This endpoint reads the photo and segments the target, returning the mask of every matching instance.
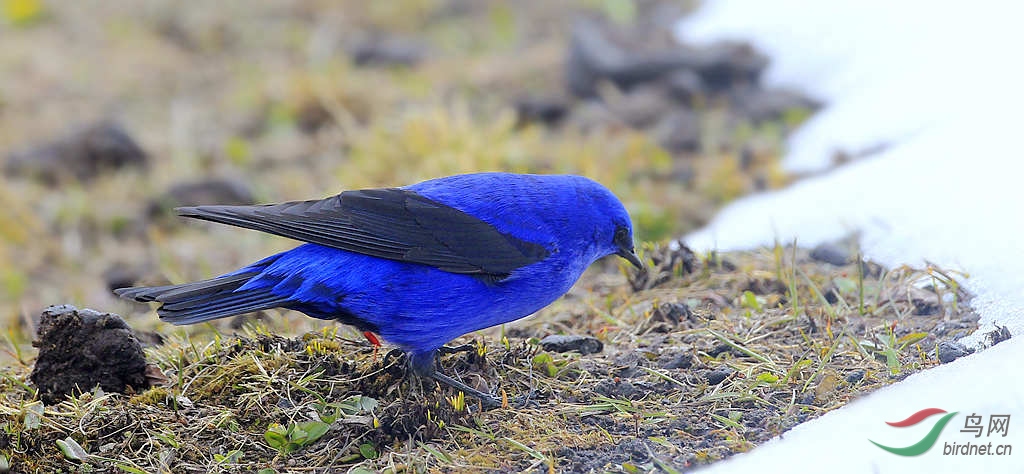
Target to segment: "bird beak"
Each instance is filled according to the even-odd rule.
[[[634,266],[638,269],[643,269],[643,264],[639,257],[635,253],[632,249],[621,248],[615,253],[619,256],[630,262]]]

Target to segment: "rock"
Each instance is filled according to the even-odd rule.
[[[690,319],[693,315],[691,309],[685,303],[673,302],[668,302],[659,305],[652,314],[651,319],[661,321],[671,322],[674,324],[678,324],[683,321]]]
[[[633,382],[626,380],[615,381],[606,379],[599,382],[594,386],[593,391],[601,395],[611,398],[634,400],[639,400],[645,396],[650,392],[639,382]]]
[[[690,369],[693,365],[694,359],[692,355],[687,353],[688,354],[681,354],[661,365],[662,368],[667,369]]]
[[[728,367],[723,366],[707,372],[704,376],[710,385],[717,385],[721,383],[726,380],[726,378],[734,372],[734,370]]]
[[[613,375],[625,379],[633,378],[645,373],[639,368],[643,366],[643,358],[638,351],[628,351],[617,356],[614,360],[615,369],[613,369]]]
[[[939,343],[938,348],[938,357],[941,363],[949,363],[972,352],[960,342],[952,341],[944,341]]]
[[[859,369],[849,372],[845,379],[849,383],[856,383],[862,380],[866,373],[863,369]]]
[[[679,69],[693,68],[699,65],[700,58],[682,49],[646,52],[642,51],[630,51],[612,41],[604,25],[588,20],[578,20],[572,27],[568,56],[565,65],[566,71],[565,75],[568,90],[579,98],[591,98],[597,96],[597,84],[604,79],[610,81],[623,90],[627,90],[639,84],[653,81]]]
[[[638,334],[642,334],[647,332],[666,333],[670,332],[679,326],[680,323],[689,322],[693,319],[693,314],[689,307],[685,303],[673,302],[667,302],[659,305],[652,311],[649,318],[642,324],[638,328]]]
[[[523,124],[532,122],[541,123],[547,126],[554,126],[561,122],[569,113],[570,105],[568,101],[562,98],[545,96],[526,96],[516,100],[514,105],[519,123]]]
[[[550,335],[540,340],[540,345],[545,351],[561,353],[573,351],[577,351],[584,355],[598,353],[603,350],[603,343],[599,340],[590,336],[566,335]]]
[[[130,327],[118,315],[86,309],[79,310],[70,305],[50,306],[42,312],[37,339],[32,344],[39,349],[39,354],[29,378],[39,389],[39,397],[48,404],[57,403],[66,396],[73,393],[90,391],[98,385],[103,391],[123,393],[130,390],[139,391],[150,387],[150,381],[147,377],[147,364],[141,345]]]
[[[672,153],[682,153],[699,151],[701,144],[701,129],[700,120],[696,113],[688,109],[676,109],[662,118],[652,131],[654,138],[663,148]]]
[[[426,49],[422,41],[409,38],[372,36],[354,45],[349,51],[350,57],[355,65],[367,67],[371,66],[386,67],[404,66],[409,67],[414,66],[422,61],[426,55]]]
[[[815,246],[810,253],[810,257],[814,260],[838,266],[844,265],[850,261],[851,257],[848,251],[836,243],[826,242]]]
[[[585,133],[606,133],[610,131],[618,130],[627,128],[627,125],[604,104],[595,100],[587,100],[572,108],[569,122],[576,128]]]
[[[704,90],[703,81],[697,73],[691,70],[679,70],[669,74],[665,80],[668,90],[669,95],[679,103],[688,107],[692,107],[696,99],[704,94]]]
[[[841,296],[840,291],[833,283],[829,283],[829,285],[824,288],[822,292],[827,303],[831,304],[835,304],[839,301]]]
[[[334,122],[334,118],[319,100],[307,100],[300,106],[296,112],[295,120],[296,126],[301,132],[310,135],[314,134],[326,125],[330,124]]]
[[[66,179],[88,181],[107,171],[128,167],[145,167],[148,163],[148,156],[123,128],[112,122],[103,121],[77,129],[64,136],[10,155],[5,165],[5,173],[11,176],[22,176],[34,178],[51,185]]]
[[[785,89],[765,89],[757,87],[745,87],[732,98],[737,104],[739,109],[749,119],[754,122],[777,120],[781,118],[788,112],[794,110],[802,110],[813,111],[819,109],[821,104],[797,92]]]
[[[990,346],[993,346],[999,343],[1007,340],[1013,337],[1007,327],[997,325],[995,329],[989,332],[985,335],[987,341]]]
[[[651,86],[638,86],[614,100],[609,100],[609,109],[631,127],[640,129],[653,125],[673,109],[672,101],[666,96],[667,92],[663,88]]]
[[[761,74],[767,66],[769,62],[767,57],[759,52],[748,43],[732,41],[723,41],[708,46],[693,50],[692,57],[689,62],[694,64],[693,69],[701,78],[704,86],[713,91],[725,90],[740,84],[758,84]]]
[[[249,187],[246,183],[239,180],[219,178],[209,178],[196,181],[181,182],[173,185],[165,192],[155,199],[151,200],[147,208],[148,217],[154,218],[168,214],[174,207],[204,205],[249,205],[255,203],[255,199]]]
[[[701,89],[707,88],[711,91],[725,91],[737,85],[756,85],[768,63],[768,58],[746,42],[723,41],[708,46],[696,47],[685,45],[645,51],[629,48],[611,39],[611,33],[606,26],[592,21],[582,20],[573,25],[566,64],[566,78],[568,90],[578,97],[589,98],[597,95],[596,85],[602,80],[608,80],[624,90],[668,77],[677,71],[691,71],[699,77]],[[692,80],[684,79],[691,84],[685,87],[693,86]]]

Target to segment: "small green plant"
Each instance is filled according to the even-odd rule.
[[[374,445],[370,443],[364,443],[359,446],[359,450],[360,454],[366,459],[376,459],[379,457],[379,453],[376,449]]]
[[[239,450],[231,450],[224,454],[214,454],[213,456],[216,463],[220,465],[236,464],[239,463],[243,453]]]
[[[268,445],[278,450],[280,454],[287,455],[313,443],[320,439],[329,430],[330,425],[321,421],[291,422],[287,427],[273,422],[264,434],[264,438]]]
[[[550,354],[543,352],[533,357],[532,362],[535,369],[543,371],[548,376],[554,378],[558,373],[559,369],[559,365]],[[563,361],[561,365],[565,365]]]
[[[906,349],[910,345],[920,341],[929,335],[925,332],[914,332],[897,338],[895,332],[895,323],[887,327],[887,334],[882,337],[876,337],[876,341],[864,340],[860,342],[860,346],[872,352],[876,355],[884,357],[891,374],[897,374],[902,370],[902,365],[898,358],[898,354]]]

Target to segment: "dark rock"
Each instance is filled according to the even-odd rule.
[[[986,339],[990,346],[993,346],[999,343],[1007,340],[1011,338],[1012,336],[1007,327],[997,325],[995,329],[989,332],[985,335]]]
[[[327,125],[334,122],[334,118],[321,102],[317,100],[308,100],[301,105],[296,112],[295,120],[296,127],[304,133],[310,135],[314,134],[322,128]]]
[[[606,380],[599,382],[594,387],[593,391],[598,394],[611,398],[615,398],[631,400],[637,400],[643,398],[647,392],[638,385],[626,380]]]
[[[777,416],[778,411],[770,408],[766,408],[764,409],[755,409],[743,414],[741,421],[743,425],[752,428],[760,428],[765,426],[765,422]]]
[[[685,303],[673,302],[668,302],[658,305],[652,314],[651,318],[676,324],[689,319],[693,316],[690,308]]]
[[[613,373],[615,376],[623,378],[633,378],[644,373],[638,368],[642,366],[642,356],[636,351],[629,351],[615,358],[614,362],[615,366]]]
[[[685,68],[692,68],[698,64],[697,59],[681,50],[646,52],[629,51],[611,40],[605,26],[591,20],[580,20],[573,24],[568,56],[565,64],[567,87],[570,92],[581,98],[589,98],[597,96],[597,84],[603,80],[611,81],[622,89],[627,90],[638,84],[654,81],[672,71]]]
[[[650,332],[661,333],[669,333],[681,323],[691,320],[693,315],[690,309],[686,304],[677,302],[669,302],[658,305],[651,313],[649,318],[643,324],[638,327],[639,334]]]
[[[5,173],[11,176],[22,176],[34,178],[51,185],[66,179],[85,181],[92,179],[104,172],[130,166],[145,167],[148,163],[148,156],[123,128],[114,123],[105,121],[78,129],[64,136],[10,155],[5,165]]]
[[[704,375],[706,379],[710,385],[717,385],[721,383],[726,380],[726,378],[734,372],[734,370],[728,367],[723,366],[707,372]]]
[[[973,324],[977,324],[980,320],[980,314],[972,312],[967,314],[966,314],[961,317],[960,322],[973,325]]]
[[[728,344],[724,343],[719,343],[714,346],[706,351],[709,356],[713,357],[717,357],[722,354],[726,353],[730,354],[734,356],[746,356],[741,352],[737,351],[734,347]]]
[[[673,91],[673,95],[683,103],[693,98],[695,92],[710,91],[724,91],[738,85],[757,85],[761,74],[768,64],[768,59],[749,44],[742,42],[722,42],[700,47],[674,44],[655,49],[644,46],[649,42],[642,38],[633,38],[632,45],[628,45],[630,38],[622,38],[622,32],[615,31],[608,25],[589,20],[579,20],[573,25],[566,63],[567,90],[580,98],[590,98],[598,95],[597,84],[607,80],[625,91],[641,84],[664,80]],[[770,111],[776,102],[765,99],[763,108]],[[643,36],[646,32],[633,32],[632,36]],[[686,70],[692,74],[679,73]]]
[[[766,277],[762,278],[750,278],[739,288],[743,291],[749,291],[757,295],[781,294],[785,294],[788,289],[787,285],[782,281],[771,277]]]
[[[627,455],[630,462],[640,464],[646,462],[651,452],[651,450],[645,442],[645,440],[636,438],[626,438],[617,445],[619,451]]]
[[[938,295],[930,294],[928,298],[914,298],[910,301],[914,307],[914,311],[913,314],[919,316],[925,316],[940,315],[944,312],[943,307],[938,300]]]
[[[698,74],[691,70],[677,70],[668,75],[665,81],[668,88],[669,95],[679,103],[688,107],[692,107],[695,103],[696,99],[704,94],[704,89],[703,82]]]
[[[673,104],[666,95],[667,93],[663,88],[651,86],[639,86],[609,102],[610,110],[632,128],[645,128],[657,123],[660,118],[668,114],[673,108]]]
[[[838,302],[840,298],[840,293],[837,287],[831,284],[823,290],[824,299],[830,304],[834,304]]]
[[[618,130],[627,128],[627,124],[619,117],[609,109],[607,105],[597,101],[591,100],[583,102],[572,108],[569,122],[576,128],[585,133],[600,132],[606,132],[610,130]]]
[[[723,41],[695,50],[692,54],[694,58],[690,60],[705,86],[714,91],[721,91],[737,85],[748,84],[757,84],[761,74],[768,64],[768,58],[759,52],[748,43],[731,41]]]
[[[133,331],[118,315],[86,309],[79,310],[70,305],[50,306],[42,312],[37,339],[32,344],[39,349],[39,354],[29,378],[38,387],[40,398],[47,403],[56,403],[66,396],[76,392],[88,392],[98,385],[105,391],[124,393],[129,390],[142,390],[151,386],[147,374],[147,363],[141,346]]]
[[[147,210],[148,217],[157,217],[168,214],[171,209],[182,206],[211,205],[249,205],[255,203],[255,199],[248,185],[242,181],[230,179],[212,178],[194,181],[183,182],[172,185],[165,193],[150,201]]]
[[[848,383],[856,383],[862,380],[866,373],[863,369],[859,369],[848,373],[845,379]]]
[[[764,89],[757,87],[745,87],[732,98],[737,104],[739,110],[749,119],[754,122],[770,121],[780,119],[788,112],[795,110],[813,111],[819,109],[822,104],[799,93],[784,89]]]
[[[353,63],[360,66],[371,66],[388,67],[403,66],[408,67],[417,65],[424,59],[427,51],[422,41],[408,38],[390,37],[384,37],[374,36],[361,41],[352,47],[349,52]]]
[[[938,357],[941,363],[948,363],[971,353],[971,352],[966,346],[959,342],[953,341],[944,341],[939,343],[938,348]]]
[[[863,274],[866,278],[879,278],[884,270],[884,267],[874,262],[863,260],[861,262],[861,270]]]
[[[568,115],[570,106],[569,102],[563,98],[551,97],[530,96],[526,97],[522,97],[515,101],[515,107],[518,123],[523,124],[533,122],[541,123],[548,126],[553,126],[558,124]]]
[[[742,170],[748,171],[750,170],[755,161],[755,154],[753,150],[748,146],[744,146],[740,151],[739,160],[740,166]]]
[[[688,369],[692,367],[694,362],[694,359],[692,355],[687,353],[688,354],[681,354],[661,365],[662,368],[667,369]]]
[[[590,336],[568,335],[549,335],[541,340],[540,344],[545,351],[561,353],[573,351],[577,351],[584,355],[598,353],[603,350],[603,343],[599,340]]]
[[[843,266],[851,260],[849,252],[838,244],[830,242],[826,242],[818,245],[813,248],[810,254],[811,258],[817,261],[828,263],[837,266]]]
[[[629,276],[629,282],[634,292],[653,288],[672,279],[677,276],[683,276],[691,274],[698,267],[699,261],[694,253],[681,241],[676,241],[665,245],[660,245],[646,253],[644,257],[651,264],[631,272]]]
[[[700,120],[696,113],[688,109],[676,109],[664,116],[652,130],[652,134],[657,142],[670,153],[682,153],[699,151],[701,144],[701,127]]]

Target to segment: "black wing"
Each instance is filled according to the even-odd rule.
[[[202,206],[178,208],[180,215],[248,228],[303,241],[377,257],[432,266],[448,272],[479,275],[497,279],[503,278],[517,268],[534,263],[547,257],[550,253],[542,245],[522,240],[499,231],[491,225],[473,216],[405,189],[388,188],[348,191],[326,199],[251,206]]]

